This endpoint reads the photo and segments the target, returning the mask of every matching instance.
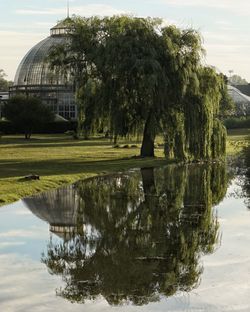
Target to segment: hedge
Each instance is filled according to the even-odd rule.
[[[58,122],[53,122],[45,124],[34,130],[33,132],[36,133],[41,134],[39,133],[50,134],[63,133],[67,131],[76,130],[77,126],[77,122],[73,121],[65,122],[62,121]],[[21,132],[10,122],[8,121],[0,121],[0,133],[7,134],[17,134]]]
[[[231,129],[246,128],[250,128],[250,116],[246,116],[248,117],[232,117],[225,120],[224,121],[224,125],[225,125],[227,129]]]

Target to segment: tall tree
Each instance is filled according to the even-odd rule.
[[[186,160],[188,152],[185,131],[186,119],[194,120],[193,114],[196,114],[200,107],[209,113],[204,118],[215,118],[216,114],[211,111],[217,106],[219,95],[215,95],[204,87],[202,73],[209,72],[215,76],[211,69],[203,69],[201,65],[201,59],[203,52],[200,35],[195,30],[181,30],[173,26],[163,27],[161,19],[137,18],[125,16],[119,17],[115,16],[110,18],[76,18],[72,20],[68,44],[63,47],[56,47],[51,53],[50,58],[52,67],[61,70],[69,70],[75,82],[77,99],[79,108],[79,125],[83,124],[88,130],[99,120],[106,124],[110,132],[115,138],[137,132],[143,134],[141,150],[141,156],[154,156],[154,143],[157,133],[165,133],[167,149],[173,154],[177,154],[173,149],[178,151],[178,157]],[[187,98],[194,100],[189,94],[200,98],[201,102],[195,106],[195,110],[186,109]],[[196,154],[194,149],[194,158],[212,156],[212,152]],[[205,136],[211,136],[211,130],[204,127]],[[210,105],[204,104],[213,101],[217,102]],[[208,144],[209,148],[212,149],[212,145]],[[201,143],[206,145],[206,141]]]
[[[233,75],[230,77],[229,76],[229,80],[230,84],[235,85],[248,85],[248,84],[247,80],[238,75],[235,74]]]
[[[41,125],[48,122],[53,121],[54,116],[49,107],[43,105],[39,98],[31,97],[27,97],[19,95],[11,98],[4,106],[4,116],[13,123],[17,130],[24,134],[26,139],[30,139],[31,135],[34,130],[38,130]]]

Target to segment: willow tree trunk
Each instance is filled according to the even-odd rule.
[[[140,156],[143,157],[154,157],[154,143],[156,135],[155,122],[153,114],[150,112],[146,121],[145,124],[142,143]]]

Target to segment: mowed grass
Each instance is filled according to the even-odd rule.
[[[130,142],[120,142],[120,148],[114,148],[112,144],[108,139],[100,138],[95,138],[87,141],[81,140],[75,140],[64,135],[34,135],[29,141],[24,139],[20,136],[5,136],[0,139],[0,206],[17,200],[23,197],[30,195],[65,184],[71,183],[81,179],[110,172],[125,170],[131,168],[151,166],[160,166],[168,163],[164,158],[162,147],[156,148],[156,159],[140,159],[135,157],[139,155],[139,151],[140,143],[137,147],[121,148]],[[250,129],[244,130],[230,131],[227,144],[228,152],[232,154],[238,152],[247,145],[250,134]],[[21,181],[20,179],[29,174],[35,174],[40,176],[40,180],[32,181]]]
[[[96,138],[88,141],[80,140],[75,140],[64,135],[34,135],[29,141],[24,139],[20,136],[5,136],[0,139],[0,206],[17,200],[23,197],[55,187],[99,174],[123,170],[130,168],[150,166],[159,166],[167,163],[163,157],[163,147],[156,149],[157,159],[135,159],[139,154],[139,143],[137,147],[122,148],[122,146],[127,145],[128,142],[121,142],[121,148],[114,148],[111,142],[107,139]],[[40,176],[40,180],[32,181],[19,181],[25,176],[31,174],[35,174]]]
[[[250,146],[250,129],[234,129],[228,131],[227,146],[227,154],[234,154],[238,153],[243,149],[249,146]]]

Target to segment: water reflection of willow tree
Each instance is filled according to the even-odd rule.
[[[140,305],[159,300],[161,296],[172,296],[178,291],[189,291],[199,284],[202,267],[199,262],[200,256],[204,254],[212,253],[218,244],[219,238],[218,221],[211,207],[222,199],[226,191],[226,175],[224,166],[217,164],[212,166],[169,166],[163,169],[146,169],[127,175],[116,175],[110,178],[105,176],[79,183],[76,186],[80,200],[78,202],[78,231],[71,240],[60,243],[49,242],[47,253],[41,258],[51,273],[61,275],[66,287],[56,290],[59,295],[73,302],[83,302],[88,299],[94,299],[101,295],[111,304],[115,305],[129,302]]]
[[[235,182],[239,187],[239,189],[237,189],[230,195],[236,198],[242,198],[247,208],[250,209],[250,146],[245,148],[244,148],[242,152],[236,157],[230,159],[231,163],[230,170],[232,171],[231,175],[235,177]]]
[[[244,163],[242,167],[244,168],[244,172],[243,177],[242,187],[244,194],[243,194],[246,199],[246,204],[249,210],[250,208],[250,146],[243,151],[243,161]]]

